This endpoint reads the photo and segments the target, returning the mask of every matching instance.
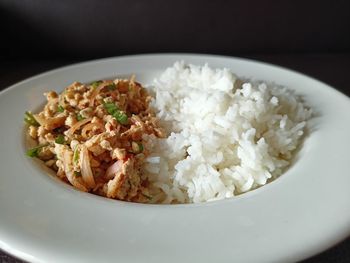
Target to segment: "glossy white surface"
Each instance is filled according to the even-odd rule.
[[[79,64],[44,73],[15,85],[0,94],[1,151],[0,156],[0,247],[12,254],[32,262],[283,262],[300,260],[328,248],[350,234],[350,135],[350,99],[325,84],[295,72],[275,66],[242,59],[214,56],[176,54],[172,55],[145,55],[114,58]],[[23,124],[22,119],[25,110],[38,108],[44,101],[43,92],[49,89],[60,91],[67,85],[76,80],[83,82],[135,73],[140,83],[149,83],[158,73],[177,60],[184,60],[189,63],[200,64],[207,62],[213,67],[229,67],[240,76],[270,81],[289,87],[305,97],[306,101],[317,114],[310,122],[311,130],[293,166],[277,180],[259,189],[229,200],[193,205],[143,205],[110,200],[77,191],[47,175],[43,170],[24,154]]]

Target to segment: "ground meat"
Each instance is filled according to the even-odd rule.
[[[148,191],[145,187],[147,178],[143,177],[140,171],[141,164],[145,159],[148,152],[143,152],[143,134],[157,136],[163,132],[158,125],[154,114],[149,106],[149,97],[145,89],[132,78],[128,80],[109,80],[86,84],[75,82],[69,85],[60,95],[53,91],[45,93],[47,103],[42,111],[33,116],[35,124],[28,126],[28,134],[40,144],[36,157],[44,161],[46,165],[56,171],[58,177],[82,191],[86,191],[111,198],[129,201],[146,202],[143,193],[147,195]]]

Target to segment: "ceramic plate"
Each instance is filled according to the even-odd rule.
[[[130,56],[99,60],[75,65],[48,72],[21,82],[5,90],[0,95],[1,151],[0,166],[0,249],[31,262],[234,262],[280,262],[300,260],[322,251],[340,241],[350,234],[350,113],[350,99],[323,83],[296,72],[268,64],[237,58],[214,56],[181,54],[155,55]],[[275,82],[294,90],[303,97],[316,114],[310,122],[310,132],[290,169],[275,181],[261,188],[232,199],[201,204],[183,205],[144,205],[111,200],[78,191],[48,175],[35,161],[25,156],[23,115],[26,110],[37,110],[44,102],[43,92],[49,90],[62,91],[64,87],[74,81],[87,82],[100,79],[135,74],[141,83],[149,83],[163,70],[179,59],[188,63],[203,64],[207,62],[213,67],[227,67],[240,76]]]

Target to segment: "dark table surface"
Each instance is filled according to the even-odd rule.
[[[244,54],[239,56],[258,60],[283,66],[303,73],[318,79],[334,87],[348,96],[350,96],[350,87],[348,78],[350,69],[350,53],[325,54],[320,54]],[[80,62],[79,60],[67,59],[63,59],[47,60],[43,59],[35,60],[31,59],[19,60],[12,60],[6,59],[0,61],[0,88],[1,90],[24,79],[51,69],[67,65],[73,63]],[[330,262],[341,263],[346,263],[350,262],[350,237],[334,247],[311,258],[305,260],[303,263],[326,263]],[[0,262],[5,263],[19,263],[24,261],[15,258],[0,250]]]

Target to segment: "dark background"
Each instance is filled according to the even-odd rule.
[[[350,90],[348,78],[350,71],[350,1],[341,0],[337,1],[252,1],[246,0],[230,1],[179,0],[175,1],[157,0],[102,0],[60,0],[55,1],[45,0],[0,0],[0,90],[23,79],[47,70],[77,62],[106,57],[142,53],[185,52],[217,54],[250,58],[281,65],[307,74],[323,81],[350,96]],[[324,253],[305,261],[305,263],[328,262],[350,262],[350,238]],[[0,262],[20,262],[11,257],[0,251]]]

